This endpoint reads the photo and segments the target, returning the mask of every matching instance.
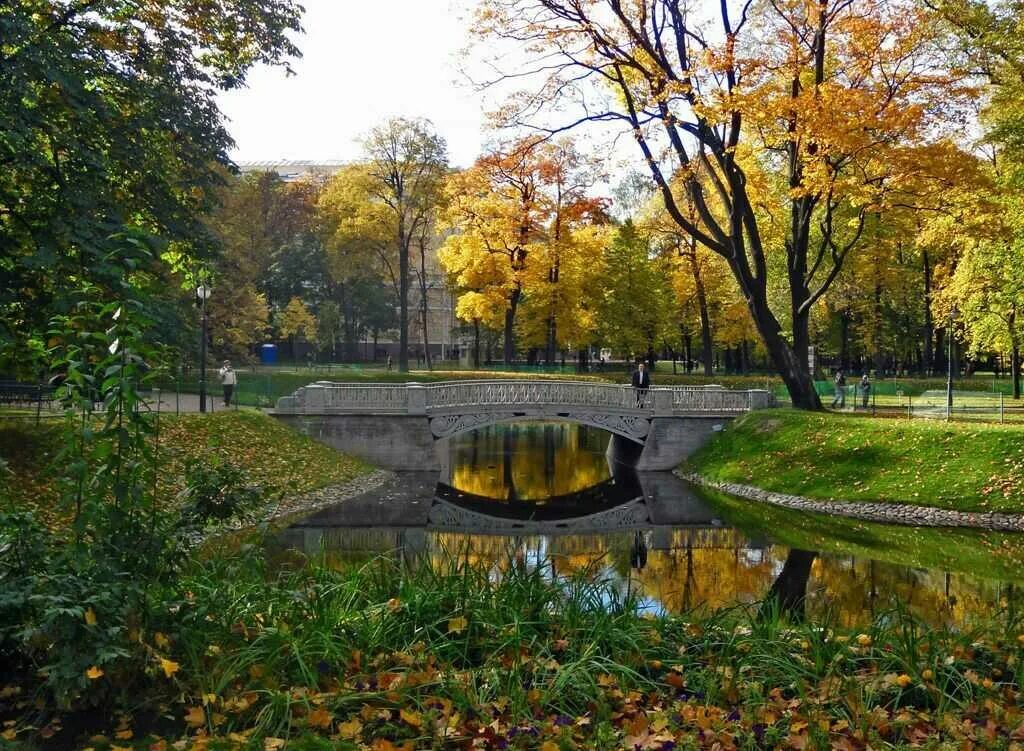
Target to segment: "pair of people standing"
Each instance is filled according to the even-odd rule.
[[[838,369],[833,377],[834,387],[834,398],[831,404],[832,409],[838,408],[841,409],[845,408],[845,393],[846,379],[842,370]],[[872,386],[868,374],[863,374],[858,387],[861,395],[862,403],[862,407],[866,409],[869,405],[869,397]]]

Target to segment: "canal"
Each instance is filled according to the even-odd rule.
[[[670,473],[640,473],[609,464],[606,455],[609,433],[569,423],[535,422],[492,426],[449,439],[442,473],[399,473],[377,489],[311,515],[278,534],[272,545],[280,560],[294,552],[324,556],[337,566],[359,565],[380,556],[399,557],[413,565],[431,565],[456,557],[491,569],[496,577],[515,560],[541,568],[552,577],[579,575],[601,579],[651,614],[741,606],[755,608],[770,593],[797,615],[829,616],[845,625],[866,621],[895,607],[907,608],[935,625],[968,626],[972,620],[1024,605],[1024,540],[1021,536],[969,530],[898,527],[782,510],[696,489]]]

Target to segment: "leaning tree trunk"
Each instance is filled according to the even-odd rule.
[[[793,324],[794,344],[790,344],[783,335],[778,321],[770,309],[764,296],[752,296],[748,296],[748,308],[754,323],[764,343],[773,366],[782,378],[795,408],[809,410],[822,410],[822,405],[809,369],[808,358],[809,325],[808,316],[794,316]]]

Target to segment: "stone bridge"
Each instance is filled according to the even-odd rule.
[[[298,389],[293,395],[279,399],[273,415],[312,437],[382,468],[400,470],[441,470],[448,452],[438,450],[437,442],[455,435],[497,423],[530,420],[570,421],[603,429],[614,435],[608,450],[611,459],[644,470],[671,470],[728,420],[749,410],[768,407],[773,400],[766,390],[729,390],[717,386],[695,387],[686,386],[656,387],[640,393],[628,386],[599,383],[555,380],[478,380],[419,384],[352,384],[317,382]]]

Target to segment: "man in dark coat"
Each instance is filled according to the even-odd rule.
[[[636,406],[641,407],[645,406],[647,400],[648,390],[651,385],[651,378],[649,373],[646,368],[645,364],[642,360],[632,375],[632,385],[635,390],[636,400]]]

